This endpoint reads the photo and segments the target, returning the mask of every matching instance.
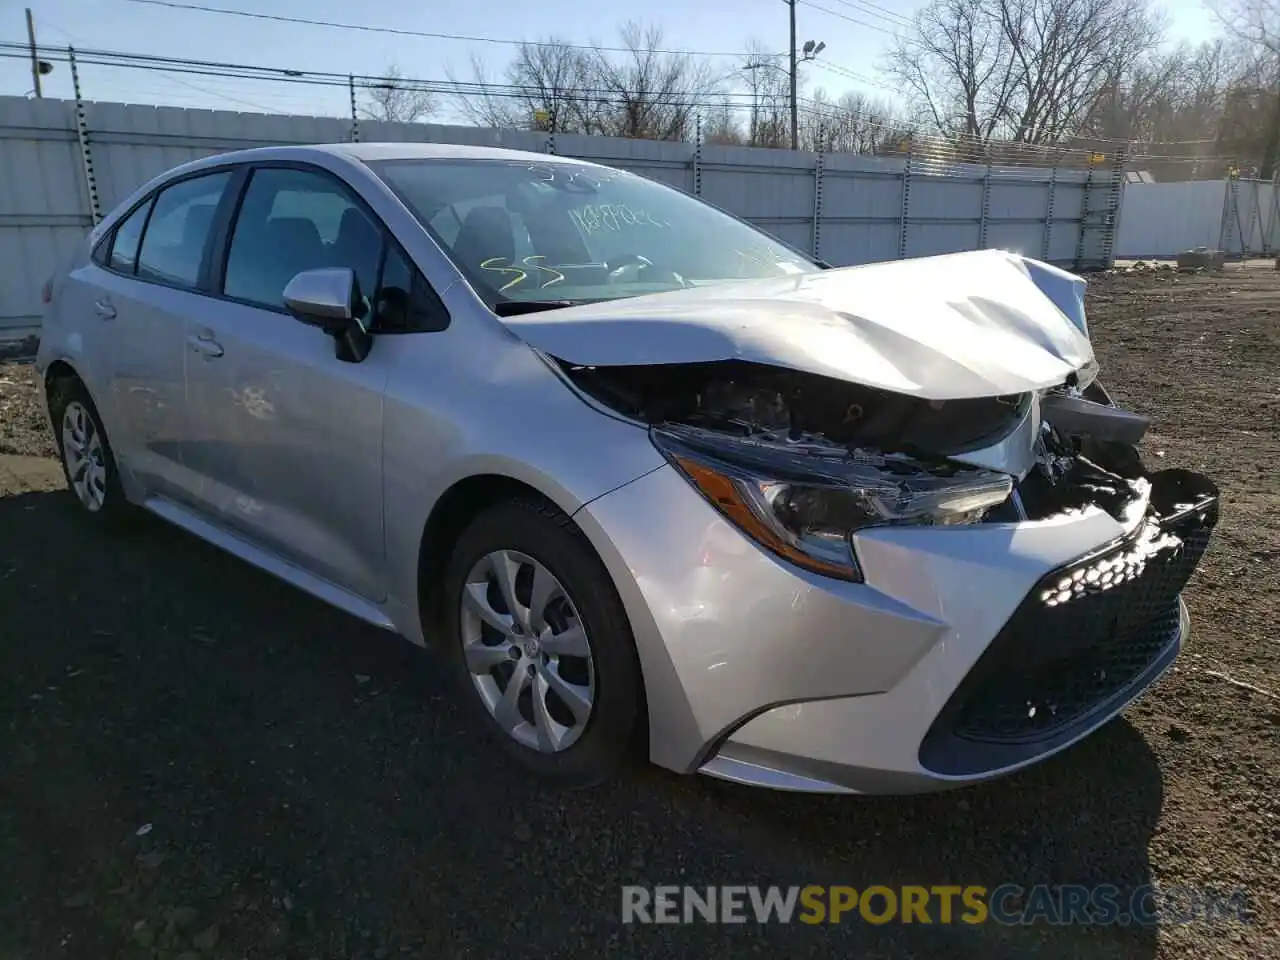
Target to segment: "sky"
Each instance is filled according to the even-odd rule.
[[[637,17],[664,28],[664,48],[721,54],[708,59],[729,78],[742,69],[743,51],[752,40],[782,52],[788,40],[788,8],[784,0],[645,0],[487,0],[483,2],[387,0],[377,4],[329,0],[172,0],[232,10],[468,37],[473,39],[440,39],[277,22],[117,0],[0,0],[0,41],[26,42],[25,6],[32,8],[39,44],[266,66],[283,70],[380,75],[393,63],[406,76],[427,80],[472,79],[472,57],[484,62],[489,79],[500,79],[515,46],[482,40],[537,40],[552,35],[575,43],[617,45],[617,26]],[[265,112],[346,115],[347,90],[264,80],[197,76],[87,64],[79,70],[85,99]],[[920,0],[798,0],[797,39],[825,42],[821,61],[805,68],[805,91],[821,87],[834,96],[851,89],[894,101],[898,95],[878,66],[895,33],[921,4]],[[1219,31],[1215,20],[1201,0],[1164,0],[1169,42],[1205,40]],[[0,49],[0,95],[27,95],[32,87],[29,63]],[[44,96],[70,98],[73,90],[65,63],[43,78]],[[434,120],[446,123],[459,117],[447,102]]]

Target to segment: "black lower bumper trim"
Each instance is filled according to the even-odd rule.
[[[1171,470],[1153,474],[1150,507],[1146,521],[1133,535],[1049,573],[1028,594],[940,712],[921,745],[921,765],[940,774],[965,775],[1016,765],[1061,747],[1124,706],[1164,670],[1177,653],[1180,637],[1179,595],[1203,554],[1218,518],[1218,490],[1208,478],[1187,471]]]

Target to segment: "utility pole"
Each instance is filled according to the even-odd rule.
[[[790,135],[791,147],[793,151],[798,149],[798,114],[797,81],[798,72],[797,59],[796,14],[797,0],[786,0],[789,7],[790,35],[789,51],[790,63]]]
[[[30,63],[35,97],[42,98],[41,75],[41,65],[38,57],[33,16],[30,8],[26,8],[25,12],[30,54]]]

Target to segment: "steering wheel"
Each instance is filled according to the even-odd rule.
[[[684,288],[687,284],[683,277],[675,270],[657,265],[646,256],[636,253],[623,253],[607,260],[605,266],[611,283],[626,282],[630,279],[637,279],[639,274],[644,273],[646,281],[657,279],[660,274],[662,279],[669,279]]]

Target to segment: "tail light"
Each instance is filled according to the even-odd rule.
[[[53,300],[53,279],[49,278],[45,283],[42,289],[42,304],[47,306]]]

